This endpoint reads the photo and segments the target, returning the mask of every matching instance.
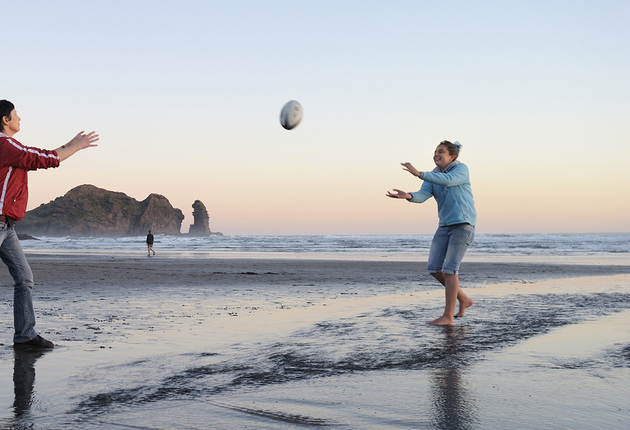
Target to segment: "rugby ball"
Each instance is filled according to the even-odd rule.
[[[292,100],[285,104],[281,111],[280,116],[280,123],[286,130],[290,130],[296,127],[300,122],[302,118],[303,114],[303,110],[301,104],[294,100]]]

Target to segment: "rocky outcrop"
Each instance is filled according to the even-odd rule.
[[[192,206],[193,208],[193,216],[194,224],[190,225],[189,231],[189,235],[194,236],[207,236],[211,234],[211,231],[209,225],[209,217],[208,212],[204,204],[199,200],[195,200]]]
[[[193,236],[201,236],[218,235],[222,236],[223,234],[219,232],[212,232],[209,226],[209,217],[208,212],[204,204],[200,200],[196,200],[192,205],[193,209],[193,217],[194,223],[190,225],[189,231],[188,235]]]
[[[68,191],[65,195],[26,213],[25,217],[16,224],[16,232],[42,236],[109,236],[117,237],[145,235],[150,228],[154,234],[179,235],[184,216],[181,210],[173,207],[165,197],[157,194],[152,194],[140,202],[123,193],[110,191],[90,185],[82,185]]]
[[[19,240],[40,240],[36,238],[27,234],[19,233],[17,235]]]

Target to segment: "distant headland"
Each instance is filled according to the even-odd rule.
[[[129,237],[146,235],[148,230],[152,230],[153,234],[181,235],[181,225],[185,215],[181,210],[173,207],[166,197],[158,194],[150,194],[144,201],[139,201],[123,193],[110,191],[91,185],[80,185],[70,190],[63,196],[27,212],[22,220],[16,223],[15,228],[18,234],[34,236],[113,237]],[[190,227],[189,235],[199,236],[222,235],[222,233],[210,231],[209,216],[204,204],[199,199],[192,204],[194,223]]]

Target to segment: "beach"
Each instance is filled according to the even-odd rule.
[[[426,261],[336,258],[208,256],[158,252],[156,258],[140,253],[74,253],[32,252],[27,255],[35,276],[34,300],[39,333],[57,345],[51,352],[25,352],[12,349],[12,280],[4,264],[0,270],[2,329],[0,352],[0,429],[286,429],[324,426],[363,429],[493,429],[516,428],[626,429],[630,424],[630,264],[533,262],[463,261],[459,281],[475,304],[451,328],[427,326],[427,322],[442,314],[445,292],[425,271]]]

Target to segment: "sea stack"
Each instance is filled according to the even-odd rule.
[[[208,212],[204,204],[200,200],[196,200],[192,205],[193,209],[193,214],[194,224],[190,224],[189,235],[194,236],[207,236],[212,234],[209,225],[209,217]]]

